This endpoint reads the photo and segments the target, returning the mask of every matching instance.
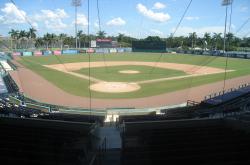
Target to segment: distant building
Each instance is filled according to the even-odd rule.
[[[118,42],[116,41],[112,41],[112,39],[108,38],[104,39],[96,39],[96,47],[99,48],[111,48],[118,47]],[[93,44],[94,46],[94,41]]]

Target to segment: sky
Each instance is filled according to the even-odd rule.
[[[107,33],[107,35],[112,35],[116,36],[120,33],[130,36],[139,38],[143,38],[149,35],[155,36],[166,37],[173,33],[190,0],[99,0],[100,28],[98,19],[97,0],[89,0],[89,25],[90,33],[95,34],[101,29]],[[0,0],[0,35],[4,36],[8,36],[8,32],[12,29],[21,30],[27,30],[32,26],[26,21],[28,20],[37,31],[38,36],[42,36],[47,32],[56,34],[65,33],[71,35],[75,34],[74,26],[75,20],[75,9],[71,4],[71,0],[14,0],[16,6],[12,4],[10,0]],[[225,20],[226,7],[221,5],[223,0],[193,0],[184,18],[174,36],[186,36],[190,33],[195,32],[201,37],[205,32],[214,33],[223,33]],[[231,31],[240,37],[250,37],[250,0],[234,0],[232,7]],[[77,19],[78,29],[87,34],[88,20],[88,0],[82,0],[82,4],[78,9]],[[228,15],[231,9],[229,6]],[[242,29],[241,27],[246,22]]]

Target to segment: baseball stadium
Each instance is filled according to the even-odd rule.
[[[5,164],[15,164],[20,163],[31,164],[100,165],[132,165],[171,164],[228,165],[249,164],[250,130],[250,71],[249,2],[228,0],[198,2],[193,0],[175,1],[134,1],[130,0],[126,3],[121,1],[87,0],[61,0],[30,2],[24,2],[20,0],[4,0],[0,5],[0,87],[0,159]],[[207,9],[215,11],[210,14],[204,13]]]

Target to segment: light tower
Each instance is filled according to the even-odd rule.
[[[227,12],[228,6],[232,4],[233,0],[223,0],[222,2],[222,6],[226,6],[225,22],[224,29],[224,37],[223,41],[224,39],[223,48],[223,54],[225,57],[226,45],[226,37],[227,23]]]
[[[223,90],[223,98],[224,96],[225,89],[226,83],[227,70],[228,60],[228,54],[226,54],[226,39],[227,23],[227,10],[229,5],[232,5],[233,0],[223,0],[222,2],[222,6],[226,6],[225,22],[224,33],[224,37],[223,52],[223,56],[226,56],[227,57],[226,60],[225,70],[224,75]],[[231,20],[230,23],[231,25]],[[229,27],[231,26],[230,24]]]
[[[75,8],[75,33],[76,45],[76,49],[77,47],[77,7],[81,6],[81,0],[72,0],[72,6],[76,7]]]

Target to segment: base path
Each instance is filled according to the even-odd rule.
[[[224,72],[224,69],[217,68],[211,67],[194,65],[186,64],[173,63],[161,62],[156,63],[154,62],[150,62],[130,61],[106,61],[105,63],[103,62],[89,62],[67,63],[62,64],[44,65],[44,66],[49,68],[65,72],[70,72],[82,69],[83,68],[91,68],[100,67],[119,66],[125,65],[144,66],[148,66],[162,68],[166,69],[170,69],[179,70],[184,72],[188,74],[212,74]]]
[[[150,62],[128,61],[106,61],[105,63],[101,62],[93,62],[87,63],[89,62],[67,63],[61,64],[45,65],[43,66],[53,69],[69,74],[88,80],[90,79],[91,81],[95,82],[94,86],[90,86],[91,90],[94,90],[99,92],[118,93],[119,91],[118,87],[112,88],[108,88],[111,90],[101,89],[107,87],[112,87],[114,83],[107,84],[109,83],[91,76],[77,73],[73,72],[81,69],[91,67],[89,68],[101,67],[129,65],[142,66],[148,66],[169,69],[179,70],[184,72],[188,75],[156,79],[140,81],[131,82],[129,83],[143,84],[148,83],[159,82],[169,80],[174,80],[191,77],[206,75],[219,73],[223,73],[226,71],[223,69],[204,66],[201,66],[186,64],[171,63],[163,62],[157,62],[159,63],[151,62]],[[134,74],[138,74],[139,72],[138,71],[130,70],[123,70],[118,72],[121,72],[119,73]],[[134,88],[132,87],[127,86],[128,90],[126,91],[125,88],[121,88],[121,92],[128,92],[135,91],[128,88]],[[232,70],[227,70],[227,72],[230,72],[234,70]],[[125,85],[119,85],[122,87]]]
[[[23,67],[19,67],[18,70],[10,72],[10,74],[17,83],[22,92],[23,92],[28,96],[38,101],[44,102],[57,105],[76,107],[89,108],[90,99],[85,97],[76,96],[68,93],[62,90],[43,78],[32,71]],[[217,92],[222,90],[223,86],[223,81],[219,81],[221,82],[212,83],[205,85],[177,91],[149,97],[134,99],[91,99],[92,108],[103,108],[128,107],[143,108],[156,107],[168,105],[178,104],[188,101],[186,100],[202,101],[206,95]],[[226,89],[237,87],[238,85],[250,82],[250,76],[245,76],[232,79],[226,81]]]

